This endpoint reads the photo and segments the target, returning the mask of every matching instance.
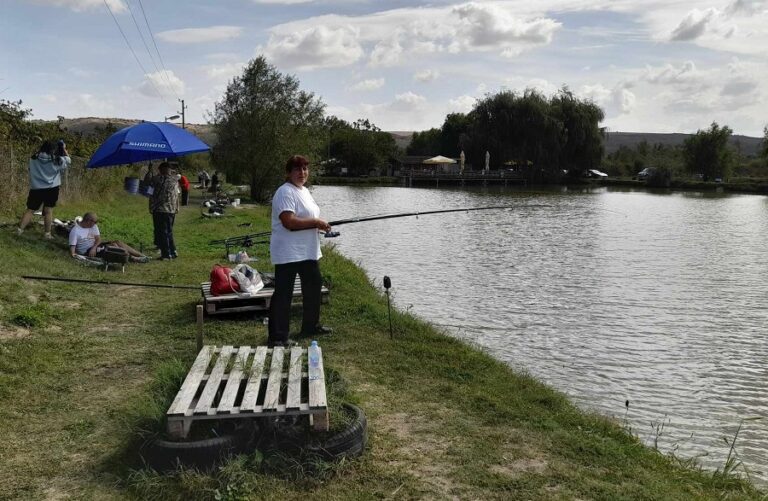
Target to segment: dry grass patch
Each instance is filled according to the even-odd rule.
[[[0,324],[0,341],[27,338],[31,334],[29,329],[24,328],[19,326],[9,326]]]

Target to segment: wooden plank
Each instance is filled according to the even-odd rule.
[[[211,373],[194,410],[194,414],[203,413],[208,413],[218,390],[219,384],[231,357],[233,351],[233,347],[228,345],[221,348],[219,357]]]
[[[309,367],[308,371],[309,385],[309,405],[310,409],[324,408],[327,407],[326,393],[323,362],[322,349],[318,346],[319,358],[319,363],[317,368]]]
[[[223,393],[219,403],[216,409],[217,413],[230,413],[234,405],[246,365],[248,357],[250,353],[250,346],[241,346],[237,351],[234,365],[229,373],[227,382]]]
[[[302,354],[306,351],[300,347],[292,347],[291,352],[286,403],[286,409],[299,409],[301,401],[301,386],[303,357]]]
[[[251,367],[249,376],[243,398],[240,407],[240,411],[255,411],[257,400],[262,382],[262,375],[268,348],[264,346],[257,347]]]
[[[167,413],[169,416],[176,415],[185,415],[197,391],[211,359],[215,351],[215,346],[205,346],[199,353]]]
[[[229,307],[225,307],[220,304],[216,306],[213,304],[210,305],[215,309],[207,312],[212,315],[221,314],[241,312],[254,311],[265,311],[269,309],[267,305],[262,305],[256,304],[247,306]]]
[[[284,354],[284,347],[273,347],[272,358],[263,406],[263,410],[274,410],[278,408],[280,392],[282,384],[282,373]]]

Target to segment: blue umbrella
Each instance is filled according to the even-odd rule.
[[[110,136],[97,150],[91,158],[86,167],[91,168],[128,164],[164,158],[171,158],[210,150],[209,146],[192,134],[174,124],[163,122],[142,122],[135,125],[124,128]]]

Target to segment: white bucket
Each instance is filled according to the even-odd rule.
[[[235,198],[232,203],[231,205],[235,207],[239,206],[240,204],[240,200],[239,198]]]

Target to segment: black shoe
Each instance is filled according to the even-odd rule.
[[[329,335],[333,333],[333,329],[329,327],[322,325],[317,325],[313,330],[309,332],[303,330],[300,335],[302,337],[312,337],[320,335]]]

